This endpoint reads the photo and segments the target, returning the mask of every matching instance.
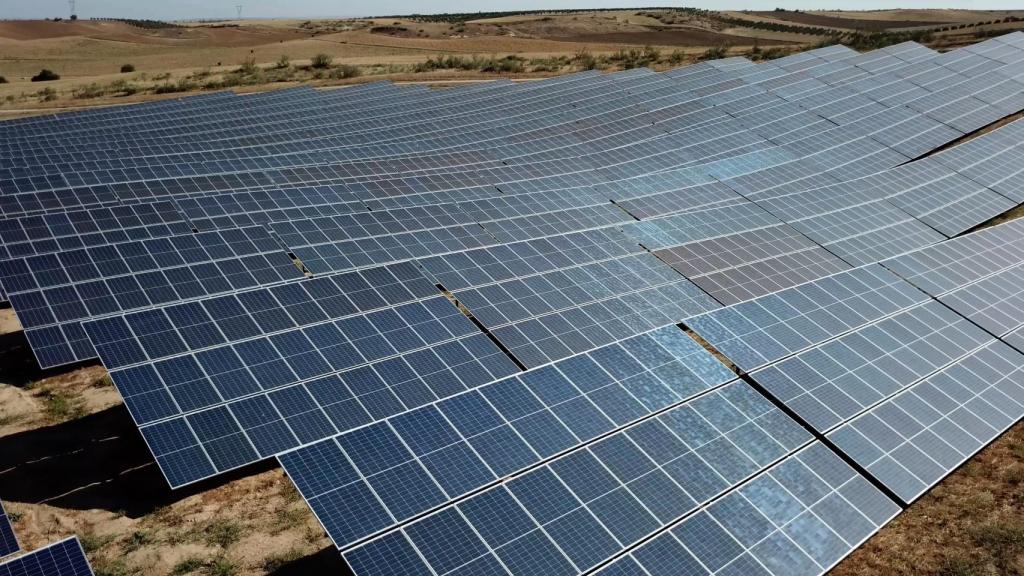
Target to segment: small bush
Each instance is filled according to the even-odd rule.
[[[344,79],[357,77],[361,75],[361,71],[358,67],[350,65],[341,65],[330,70],[329,77],[333,79]]]
[[[205,562],[201,558],[195,557],[191,557],[177,563],[172,569],[171,574],[175,576],[179,576],[187,574],[192,574],[205,566]]]
[[[30,78],[32,82],[50,81],[59,80],[60,76],[52,71],[48,69],[43,69],[36,75]]]
[[[5,77],[1,76],[0,77],[0,84],[4,84],[8,83],[7,79]]]
[[[319,53],[312,58],[311,65],[313,68],[324,69],[328,68],[333,61],[333,57],[327,54]]]
[[[598,63],[596,58],[586,49],[582,49],[576,52],[573,59],[577,66],[584,70],[592,70],[596,68]]]
[[[277,61],[275,65],[275,69],[284,69],[290,67],[290,58],[286,55],[282,54]]]
[[[238,523],[227,520],[216,520],[207,527],[206,532],[206,541],[208,545],[212,546],[216,545],[222,548],[226,548],[240,540],[242,536],[242,527]]]
[[[256,64],[255,60],[255,56],[249,56],[242,64],[240,68],[237,71],[237,73],[245,75],[254,75],[260,73],[260,68]]]
[[[130,64],[123,64],[120,69],[121,74],[122,73],[130,73],[135,72],[135,68],[134,65]]]

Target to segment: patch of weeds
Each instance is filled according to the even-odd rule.
[[[76,393],[72,391],[59,389],[43,389],[36,393],[36,397],[43,403],[43,411],[50,420],[57,422],[65,422],[85,416],[86,412],[84,400]]]
[[[238,571],[237,567],[228,558],[220,557],[212,562],[207,568],[206,573],[212,576],[234,576]]]
[[[129,568],[125,563],[123,559],[110,560],[99,558],[101,559],[93,559],[91,562],[95,576],[135,576],[138,572]]]
[[[173,568],[171,572],[172,576],[179,576],[193,573],[204,567],[206,563],[203,559],[196,557],[191,557],[177,563]]]
[[[980,576],[981,572],[978,569],[975,562],[964,556],[959,555],[950,557],[944,559],[937,571],[937,576]]]
[[[109,374],[105,374],[94,381],[92,385],[94,388],[98,388],[113,387],[113,383],[111,378]]]
[[[1010,520],[994,520],[969,528],[968,533],[974,543],[984,548],[993,558],[1000,573],[1010,573],[1016,558],[1024,552],[1024,521],[1017,519]]]
[[[302,524],[306,517],[305,509],[297,508],[286,508],[277,509],[275,521],[273,528],[273,533],[277,534],[298,526]]]
[[[204,532],[206,541],[210,546],[219,546],[222,548],[226,548],[240,540],[242,535],[242,526],[236,522],[229,520],[216,520],[207,526]]]
[[[135,531],[122,540],[121,545],[122,549],[125,554],[129,554],[138,550],[144,546],[152,543],[153,539],[146,531]]]
[[[9,519],[12,523],[16,523],[20,521],[23,516],[21,513],[8,511],[7,515]]]
[[[79,540],[84,550],[88,555],[102,548],[115,539],[112,535],[100,536],[91,531],[79,534]]]
[[[266,573],[272,573],[291,563],[297,561],[305,555],[298,549],[292,549],[286,552],[270,556],[264,560],[262,567]]]

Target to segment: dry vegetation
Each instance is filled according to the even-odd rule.
[[[839,40],[864,49],[912,38],[941,47],[958,46],[981,36],[1023,27],[1024,11],[907,10],[880,12],[718,12],[688,9],[664,10],[616,10],[514,14],[463,14],[328,20],[257,20],[179,25],[157,22],[107,21],[0,21],[0,78],[0,117],[173,97],[205,90],[264,90],[304,83],[331,85],[384,79],[437,83],[503,77],[535,78],[592,68],[612,71],[641,65],[662,69],[722,55],[744,55],[761,60]],[[31,82],[41,69],[51,70],[60,79]],[[318,55],[331,59],[329,66],[314,65]]]

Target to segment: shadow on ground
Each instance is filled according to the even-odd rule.
[[[30,503],[44,503],[68,509],[101,509],[122,513],[133,518],[145,515],[160,507],[228,483],[239,478],[274,468],[277,461],[272,459],[177,490],[170,489],[125,407],[119,405],[72,421],[10,435],[0,439],[0,500]]]
[[[329,574],[335,576],[352,576],[352,573],[335,547],[328,547],[308,556],[292,561],[269,573],[268,576],[306,576],[324,574]]]

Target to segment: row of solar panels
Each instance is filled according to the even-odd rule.
[[[820,444],[838,422],[871,407],[869,394],[844,402],[776,384],[804,374],[795,368],[768,382],[741,382],[672,323],[721,306],[696,286],[727,303],[738,302],[944,239],[887,200],[910,195],[928,216],[944,188],[917,189],[971,171],[994,188],[964,186],[976,196],[996,199],[948,229],[981,223],[1012,201],[992,188],[1014,189],[1015,169],[976,154],[986,148],[1000,158],[1020,142],[1016,124],[906,168],[873,174],[910,159],[878,141],[904,122],[914,135],[936,131],[919,113],[854,130],[815,134],[779,149],[769,140],[727,139],[746,127],[705,117],[700,147],[711,154],[664,152],[668,139],[633,140],[624,185],[595,180],[566,160],[489,170],[499,187],[481,186],[472,172],[366,187],[362,198],[414,199],[424,210],[388,211],[398,219],[345,221],[285,217],[275,231],[300,257],[313,272],[351,271],[241,292],[229,287],[237,277],[269,286],[289,277],[262,273],[287,269],[283,263],[231,269],[226,263],[273,251],[263,227],[221,229],[195,245],[172,234],[129,251],[59,252],[36,268],[13,271],[17,294],[30,294],[41,280],[54,299],[11,301],[34,314],[74,315],[154,297],[167,305],[88,321],[80,334],[59,333],[56,342],[94,343],[171,484],[180,485],[277,454],[335,541],[360,574],[420,569],[442,572],[574,573],[617,560],[613,569],[655,571],[658,557],[707,570],[823,571],[895,513],[896,506]],[[1014,365],[1014,357],[938,304],[916,303],[921,294],[901,285],[882,308],[870,296],[871,335],[934,334],[932,342],[899,349],[899,360],[922,358],[876,396],[946,367],[967,391],[942,407],[956,424],[991,403],[996,393],[1016,398],[1012,376],[989,389],[978,384],[985,367]],[[973,446],[936,425],[934,434],[954,449],[943,454],[932,445],[876,446],[872,427],[864,425],[841,437],[864,456],[893,494],[911,493],[889,463],[894,458],[921,482]],[[511,211],[527,208],[529,216],[454,221],[444,201],[492,201],[496,190]],[[773,387],[816,421],[817,440],[761,395]],[[885,269],[868,267],[834,275],[826,293],[839,294],[865,270],[888,287]],[[131,268],[182,271],[184,261],[196,264],[162,288]],[[980,416],[989,427],[970,431],[978,444],[1013,415],[1004,411]],[[436,290],[439,282],[488,330],[486,335]],[[771,77],[769,68],[732,61],[722,68]],[[841,326],[828,326],[831,340],[862,324],[840,313]],[[849,225],[851,209],[874,228],[875,241]],[[812,53],[783,62],[788,66],[831,65]],[[415,222],[420,234],[404,244],[393,225]],[[909,44],[889,51],[911,59],[934,57]],[[982,48],[1011,58],[1013,37]],[[890,408],[877,417],[888,426],[905,425]],[[856,335],[842,336],[843,347],[865,354]],[[955,131],[929,141],[921,153],[957,137]],[[609,199],[647,220],[634,225]],[[725,104],[757,110],[752,100],[725,98]],[[857,56],[860,76],[879,58]],[[93,280],[85,298],[70,279]],[[471,250],[466,238],[484,238],[489,247]],[[230,295],[203,299],[207,286]],[[960,173],[937,159],[959,158]],[[702,167],[662,172],[690,161]],[[698,66],[675,75],[701,76]],[[606,193],[623,185],[629,195]],[[917,408],[903,399],[897,410]]]
[[[87,312],[86,302],[93,303],[96,310],[117,310],[118,305],[112,295],[125,294],[123,298],[137,306],[148,302],[140,294],[147,290],[155,294],[165,293],[163,300],[180,298],[182,293],[195,295],[210,294],[199,286],[208,279],[211,287],[221,290],[297,277],[298,272],[286,264],[282,255],[271,265],[263,256],[243,262],[230,262],[237,271],[227,279],[213,271],[210,266],[203,266],[201,270],[176,270],[182,278],[168,280],[164,274],[152,273],[143,277],[142,284],[134,278],[125,279],[129,286],[100,287],[100,292],[83,297],[69,288],[54,291],[49,301],[36,297],[24,306],[30,310],[41,310],[48,324],[45,337],[37,338],[40,348],[56,348],[57,352],[45,354],[47,364],[89,357],[91,352],[84,335],[76,324],[56,328],[56,322],[72,320]],[[299,254],[308,269],[319,272],[338,270],[451,250],[496,241],[491,236],[502,236],[471,226],[455,230],[459,233],[470,232],[470,244],[444,230],[444,235],[438,236],[435,231],[428,231],[424,239],[431,245],[423,245],[424,235],[411,235],[412,246],[402,246],[399,252],[371,244],[369,252],[362,256],[357,242],[348,242],[299,248],[292,244],[291,250]],[[595,224],[616,222],[624,220],[624,215],[606,205],[596,212],[583,215],[587,225],[595,226],[594,215],[601,217]],[[174,252],[172,243],[161,241],[155,250],[160,253]],[[122,265],[117,267],[123,274],[133,270],[137,272],[153,269],[144,267],[135,269]],[[48,270],[54,267],[45,260],[38,267]],[[152,261],[143,247],[143,262]],[[924,237],[925,241],[939,236],[933,233]],[[106,262],[110,258],[100,255],[99,260]],[[523,230],[513,229],[521,238]],[[36,327],[36,322],[28,322],[27,326]],[[325,238],[318,230],[316,238]],[[130,248],[141,244],[135,243],[126,246]],[[527,236],[536,232],[528,229]],[[61,312],[51,315],[51,310]],[[997,201],[993,209],[1000,207]],[[229,264],[221,260],[221,266]]]
[[[1024,416],[1024,354],[967,318],[1000,318],[999,334],[1024,327],[1024,309],[1010,305],[1022,290],[1014,280],[1024,263],[1024,225],[1015,221],[888,261],[859,268],[683,321],[752,377],[744,383],[674,326],[534,370],[279,456],[280,460],[357,574],[583,573],[601,565],[610,573],[818,574],[828,569],[898,512],[899,507],[755,389],[762,390],[860,466],[904,503],[909,503]],[[961,303],[995,291],[1002,297]]]
[[[993,62],[997,60],[995,60],[990,60],[989,59],[990,63],[995,63]],[[962,77],[961,76],[961,80],[963,80],[966,78]],[[651,76],[653,76],[652,74]]]
[[[269,226],[308,270],[321,274],[420,257],[427,272],[464,302],[489,329],[509,334],[507,345],[514,350],[522,328],[506,327],[510,319],[525,320],[560,310],[551,285],[526,288],[513,276],[481,293],[480,286],[462,283],[447,271],[462,249],[506,242],[610,225],[614,225],[722,302],[731,303],[843,268],[903,252],[945,238],[928,224],[951,236],[1015,206],[1017,202],[955,173],[941,162],[951,153],[944,154],[857,181],[750,203],[722,184],[700,185],[658,194],[677,198],[692,195],[695,189],[711,192],[710,203],[688,207],[691,213],[651,219],[639,224],[628,224],[629,215],[608,204],[596,204],[590,212],[551,212],[568,222],[523,218],[458,226],[397,235],[388,226],[336,228],[339,219],[313,219],[304,230],[294,226],[302,221]],[[96,246],[0,262],[0,275],[43,366],[91,358],[95,353],[79,323],[83,320],[301,278],[302,274],[278,243],[259,226],[103,245],[104,236],[94,235]],[[635,245],[630,252],[590,262],[578,258],[559,267],[580,278],[573,285],[600,283],[600,278],[619,274],[613,267],[646,266],[645,276],[632,276],[630,293],[645,287],[658,289],[660,300],[681,281],[654,259],[643,257]],[[506,310],[521,298],[547,299],[547,308],[489,313],[498,298]],[[516,353],[526,365],[554,358],[537,357],[537,342],[523,342]],[[974,148],[1013,137],[1016,123],[970,143]],[[554,271],[533,279],[535,283],[561,282],[560,294],[568,290],[566,272]],[[650,216],[657,208],[636,207],[648,197],[618,204],[638,216]],[[7,245],[9,252],[21,246],[62,249],[61,242],[41,240]],[[937,213],[957,218],[956,226],[912,218]],[[902,201],[904,194],[914,194],[927,211],[919,214]],[[576,305],[606,297],[611,285],[587,298],[561,299]],[[726,245],[760,245],[756,253],[728,252]],[[187,223],[147,225],[146,230],[186,229]],[[947,207],[936,208],[938,194],[961,199]],[[171,220],[158,208],[148,214],[149,220]],[[355,239],[327,243],[340,232]],[[845,263],[819,248],[815,241],[843,259]],[[769,255],[789,261],[766,264]],[[988,185],[988,175],[983,172],[974,177]],[[966,200],[972,204],[971,212],[959,209]],[[910,215],[885,198],[892,196]],[[718,256],[710,260],[701,254],[711,251]],[[472,235],[451,235],[476,228]],[[917,173],[937,180],[930,183]]]

